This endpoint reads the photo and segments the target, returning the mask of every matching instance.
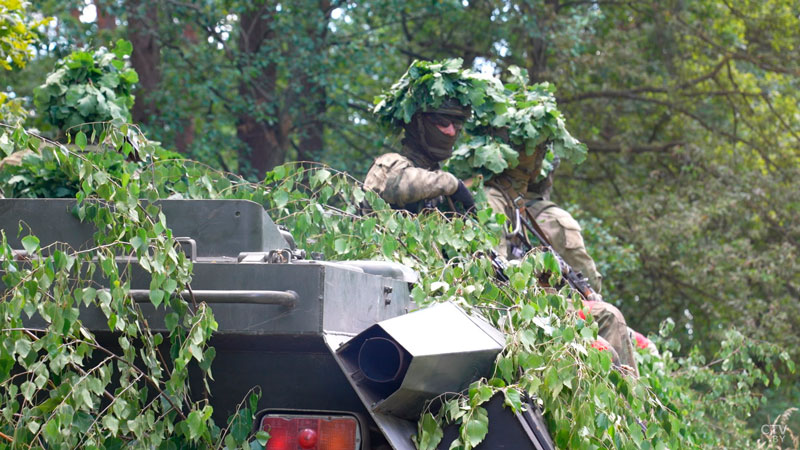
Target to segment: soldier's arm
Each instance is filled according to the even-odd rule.
[[[425,199],[434,198],[443,195],[452,195],[458,188],[458,179],[451,174],[440,170],[433,171],[415,167],[409,159],[397,153],[388,153],[377,158],[370,169],[365,180],[365,186],[379,194],[385,201],[394,205],[402,206]]]
[[[427,199],[452,195],[458,188],[458,180],[454,175],[440,170],[432,171],[415,167],[407,167],[400,170],[396,170],[389,174],[383,196],[387,202],[398,205],[404,205]]]

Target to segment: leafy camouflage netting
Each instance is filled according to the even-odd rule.
[[[86,132],[92,123],[117,120],[123,123],[130,120],[130,110],[134,101],[132,90],[134,84],[139,81],[135,70],[125,67],[124,57],[131,54],[132,48],[130,41],[119,40],[113,50],[101,48],[93,52],[75,51],[59,62],[55,70],[47,78],[45,83],[36,89],[34,99],[38,110],[42,112],[48,122],[59,129],[64,130],[78,126]]]
[[[454,153],[449,166],[457,175],[466,176],[477,171],[485,176],[491,177],[517,165],[519,158],[518,151],[523,149],[527,155],[532,155],[537,146],[544,144],[549,147],[542,172],[549,169],[554,156],[580,163],[585,159],[586,147],[571,135],[566,128],[564,117],[558,109],[554,95],[555,87],[548,83],[528,85],[527,74],[521,69],[512,66],[510,80],[499,90],[496,84],[490,84],[486,91],[487,97],[480,108],[476,108],[474,116],[467,124],[467,132],[474,137],[460,146]]]
[[[409,123],[414,113],[437,108],[448,98],[456,99],[461,105],[476,108],[486,101],[487,89],[493,80],[471,71],[462,68],[463,61],[459,58],[439,61],[414,61],[403,76],[388,91],[375,98],[376,104],[373,111],[378,117],[379,123],[394,130],[399,130],[404,123]]]

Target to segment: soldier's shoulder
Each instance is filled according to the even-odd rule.
[[[574,230],[581,231],[580,225],[569,212],[557,206],[553,206],[544,211],[543,214],[549,216],[558,221],[559,224],[564,228]]]
[[[375,160],[369,170],[365,179],[365,186],[378,192],[383,192],[385,185],[390,174],[404,169],[408,167],[412,166],[412,162],[407,158],[397,153],[388,153],[380,156]]]
[[[501,212],[507,215],[507,210],[513,209],[513,206],[507,201],[506,197],[500,189],[494,186],[486,185],[483,187],[487,202],[492,209],[497,213]]]
[[[374,165],[377,165],[387,167],[393,167],[410,166],[414,163],[408,158],[398,153],[387,153],[380,156],[375,160]]]
[[[500,198],[504,197],[500,189],[494,186],[489,185],[485,185],[484,184],[483,189],[487,196],[491,196]]]

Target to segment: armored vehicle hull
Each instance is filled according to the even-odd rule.
[[[326,428],[355,430],[354,438],[343,443],[341,450],[413,450],[411,439],[422,402],[447,390],[461,390],[473,380],[486,375],[504,340],[500,333],[450,304],[414,318],[416,313],[397,319],[416,308],[409,296],[409,283],[415,281],[413,272],[395,263],[371,261],[331,262],[305,259],[288,233],[277,228],[260,205],[253,202],[230,200],[165,200],[158,203],[167,218],[167,222],[193,263],[191,290],[180,295],[210,305],[219,326],[210,343],[216,350],[210,386],[215,417],[221,424],[254,387],[261,388],[260,415],[254,427],[271,429],[274,436],[267,449],[297,449],[297,433]],[[74,200],[40,199],[1,199],[0,224],[13,248],[22,249],[17,231],[21,225],[39,238],[43,248],[52,242],[63,242],[78,250],[92,247],[93,227],[72,215]],[[149,275],[130,258],[119,257],[116,263],[128,265],[132,300],[139,302],[147,322],[154,331],[166,331],[164,306],[157,308],[149,302]],[[108,330],[107,317],[98,309],[89,306],[79,311],[83,325],[111,344],[115,338]],[[548,448],[534,445],[518,442],[480,448]],[[35,315],[27,322],[31,328],[46,325],[42,319]],[[375,385],[375,377],[388,367],[391,376]],[[438,322],[447,326],[447,332],[428,333]],[[199,383],[192,391],[205,392]]]

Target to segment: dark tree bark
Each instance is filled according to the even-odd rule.
[[[161,80],[160,57],[160,46],[157,37],[158,2],[149,2],[145,0],[126,0],[126,9],[129,13],[128,20],[128,37],[133,46],[133,52],[131,56],[131,64],[140,77],[136,93],[136,100],[132,112],[134,122],[149,124],[151,120],[158,112],[158,106],[153,98],[153,94],[157,89]]]
[[[193,117],[188,117],[180,120],[179,128],[176,132],[174,143],[178,151],[182,153],[188,153],[191,146],[194,141],[195,133],[195,123]],[[192,45],[196,45],[198,41],[198,37],[196,32],[192,25],[188,24],[183,29],[182,34],[185,41]]]
[[[314,161],[324,147],[324,123],[322,119],[327,110],[327,92],[324,86],[316,80],[309,74],[303,74],[301,78],[302,92],[304,93],[303,116],[302,126],[298,126],[300,139],[297,151],[297,160],[302,161]],[[319,0],[319,8],[323,21],[311,21],[306,31],[309,36],[314,36],[315,46],[320,51],[324,51],[330,17],[332,9],[330,0]]]
[[[239,93],[248,106],[237,113],[237,136],[246,146],[239,154],[240,161],[247,161],[260,178],[270,169],[284,162],[290,142],[288,135],[292,125],[290,116],[277,99],[276,85],[278,73],[275,62],[259,60],[259,52],[263,44],[275,38],[272,22],[276,11],[263,0],[256,3],[251,10],[241,16],[239,24],[239,34],[238,38],[242,79],[239,85]],[[269,123],[264,117],[268,112],[272,119]]]
[[[96,11],[96,22],[99,30],[112,30],[116,29],[116,17],[113,15],[108,13],[108,9],[106,3],[102,0],[94,0],[94,4]]]

